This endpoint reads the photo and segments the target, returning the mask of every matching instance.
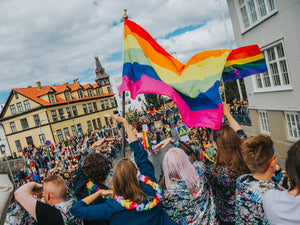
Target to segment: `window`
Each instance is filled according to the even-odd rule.
[[[30,110],[31,108],[28,100],[24,100],[26,101],[23,101],[25,108],[25,110]]]
[[[16,92],[14,92],[15,98],[18,99],[19,97],[18,98],[18,93]]]
[[[289,138],[294,139],[300,139],[300,127],[298,113],[296,112],[285,112],[285,115],[286,121],[289,137]]]
[[[92,131],[93,129],[92,128],[91,121],[87,121],[88,129],[88,131]]]
[[[97,104],[96,102],[93,102],[94,111],[97,112],[98,111]]]
[[[33,116],[35,123],[36,126],[40,126],[40,122],[39,115],[33,115]]]
[[[64,127],[66,128],[63,128],[66,139],[70,139],[70,135],[68,127]]]
[[[13,115],[17,113],[14,105],[10,105],[11,112]]]
[[[76,129],[75,125],[73,125],[72,124],[71,129],[74,137],[78,136],[77,135]]]
[[[77,130],[82,133],[82,128],[80,123],[78,124],[77,125]]]
[[[65,115],[64,114],[63,109],[59,109],[58,111],[59,113],[60,119],[63,120],[65,119]]]
[[[83,90],[79,89],[81,90],[78,90],[78,95],[80,99],[83,98],[84,98]]]
[[[107,117],[105,117],[105,121],[107,126],[110,126],[109,121]]]
[[[101,96],[101,92],[99,87],[97,87],[96,90],[96,94],[99,96]]]
[[[115,99],[110,99],[111,105],[113,107],[115,107],[115,104],[113,103],[115,103],[114,100]]]
[[[104,103],[105,102],[101,101],[101,105],[102,109],[105,109]]]
[[[263,51],[267,65],[268,71],[255,75],[255,88],[254,86],[255,91],[269,91],[278,90],[291,89],[289,74],[287,66],[286,56],[283,48],[283,44],[284,43],[280,42],[275,44],[275,45],[264,50]]]
[[[68,90],[66,91],[65,92],[65,97],[67,101],[72,99],[71,96],[70,91]]]
[[[129,92],[126,92],[126,97],[130,96],[129,95]]]
[[[26,118],[20,120],[21,122],[22,129],[24,130],[29,128],[29,126]]]
[[[50,104],[51,103],[55,103],[56,101],[56,97],[54,93],[49,93]]]
[[[90,103],[88,103],[89,112],[92,113],[93,111],[92,104]]]
[[[108,100],[105,100],[106,109],[107,108],[109,108]]]
[[[84,113],[87,114],[88,114],[88,112],[86,104],[81,105],[83,106]]]
[[[138,100],[139,101],[141,101],[141,97],[139,95]]]
[[[259,115],[261,128],[261,132],[264,133],[269,134],[270,132],[268,120],[267,116],[267,112],[265,111],[259,111]]]
[[[91,88],[90,88],[86,91],[88,91],[88,95],[89,97],[93,97],[93,92]]]
[[[41,145],[41,146],[45,146],[45,142],[46,142],[44,134],[40,134],[39,137]]]
[[[33,141],[32,136],[28,136],[30,137],[26,137],[27,146],[28,145],[34,146],[32,145],[34,145]]]
[[[238,2],[240,13],[241,18],[243,26],[243,30],[246,30],[256,25],[260,22],[266,19],[277,11],[276,9],[274,0],[238,0]]]
[[[10,122],[10,126],[13,134],[14,133],[17,132],[16,127],[14,122]]]
[[[77,109],[76,106],[73,106],[72,109],[74,117],[77,117],[78,115]]]
[[[108,94],[111,94],[112,92],[110,87],[107,87]]]
[[[64,140],[62,133],[62,131],[60,129],[56,131],[58,138],[60,142],[63,142]]]
[[[110,124],[113,125],[113,119],[112,118],[108,118],[110,119]]]
[[[97,118],[97,121],[99,129],[103,126],[101,124],[101,119],[99,118]]]
[[[94,129],[95,130],[99,129],[97,128],[97,124],[95,119],[92,120],[92,121]]]
[[[68,113],[68,118],[71,118],[72,116],[71,111],[69,107],[66,108],[67,115]]]
[[[17,140],[15,141],[16,147],[18,152],[21,152],[22,151],[22,147],[20,141],[21,140]]]
[[[56,110],[52,110],[51,112],[52,118],[54,122],[57,121],[58,121],[57,114],[56,115]]]
[[[20,113],[24,111],[23,108],[22,103],[20,102],[18,103],[17,104],[18,112]]]

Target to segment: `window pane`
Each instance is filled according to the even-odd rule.
[[[253,23],[255,23],[257,20],[257,14],[256,12],[254,0],[250,0],[248,3],[248,4],[250,11],[251,18]]]
[[[289,134],[291,137],[293,136],[292,131],[291,123],[290,116],[291,115],[287,114],[286,113],[287,123]]]
[[[296,113],[295,118],[297,126],[298,134],[297,138],[300,138],[300,126],[298,117],[298,113],[297,115]]]
[[[268,61],[276,60],[275,59],[275,54],[273,46],[272,48],[268,49],[267,48]]]
[[[264,83],[265,88],[266,87],[271,87],[271,84],[269,75],[267,71],[262,74]]]
[[[274,10],[275,9],[275,5],[274,0],[268,0],[270,11]]]
[[[283,85],[288,85],[290,84],[289,77],[287,69],[286,62],[284,59],[283,61],[278,62],[280,63],[280,66],[281,72],[283,79]]]
[[[280,44],[276,46],[278,58],[281,58],[285,56],[282,44],[281,42]]]
[[[270,66],[272,76],[273,80],[273,85],[276,86],[280,86],[281,84],[278,70],[277,65],[276,63],[271,63]]]
[[[241,9],[241,13],[243,21],[244,27],[246,28],[250,26],[250,24],[247,11],[246,6],[243,6]]]
[[[263,87],[261,79],[260,74],[257,74],[255,75],[257,88],[262,88]]]
[[[258,5],[261,18],[262,17],[264,17],[267,13],[265,5],[265,1],[263,0],[258,0]]]
[[[239,0],[239,4],[240,6],[244,4],[244,0]]]
[[[72,132],[74,137],[78,135],[77,134],[76,129],[74,125],[71,126]]]

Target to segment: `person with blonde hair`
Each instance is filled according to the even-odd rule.
[[[204,177],[198,175],[198,170],[204,171],[204,164],[196,161],[193,166],[188,155],[180,148],[171,148],[165,155],[163,162],[164,183],[165,185],[163,207],[172,219],[178,224],[216,224],[215,215],[215,207],[211,195],[211,191],[206,182],[203,181]]]
[[[126,119],[116,115],[103,115],[106,117],[114,119],[119,123],[122,123],[127,133],[130,142],[130,146],[134,153],[134,158],[136,165],[133,162],[126,158],[120,159],[113,168],[113,174],[111,184],[113,190],[104,190],[100,189],[93,184],[89,184],[89,187],[96,192],[76,203],[71,210],[71,213],[77,218],[85,220],[96,220],[103,219],[108,220],[110,224],[153,225],[173,225],[175,224],[163,209],[160,202],[162,198],[162,192],[159,185],[156,182],[153,165],[149,160],[146,152],[141,143],[137,138],[127,120]],[[90,205],[90,203],[100,196],[106,197],[110,196],[105,203],[94,205]],[[139,170],[140,175],[137,174]]]
[[[22,185],[19,189],[15,191],[15,197],[18,203],[24,207],[25,209],[34,219],[39,225],[58,224],[70,224],[71,221],[73,225],[74,224],[82,224],[82,222],[72,216],[69,212],[70,209],[74,203],[74,199],[67,200],[68,189],[66,184],[62,177],[57,175],[52,175],[54,176],[49,176],[44,179],[43,185],[33,182]],[[44,199],[45,203],[38,201],[42,196],[42,190],[44,193]]]

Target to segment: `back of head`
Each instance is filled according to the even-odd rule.
[[[44,191],[50,194],[53,199],[66,199],[67,197],[68,192],[68,188],[65,182],[61,176],[57,175],[53,175],[45,178],[43,182],[44,182]]]
[[[265,135],[256,135],[258,136],[251,137],[244,141],[241,146],[243,159],[246,163],[252,174],[259,173],[264,173],[267,171],[269,162],[274,159],[274,155],[273,142],[271,138],[269,136]]]
[[[300,141],[298,141],[289,149],[288,154],[288,156],[286,160],[286,165],[285,165],[289,180],[290,185],[289,190],[292,190],[296,188],[298,189],[298,193],[296,194],[299,194],[300,190]]]
[[[113,175],[111,183],[113,191],[115,195],[123,196],[125,199],[129,199],[135,202],[139,202],[143,201],[144,197],[146,197],[145,193],[142,190],[140,186],[139,181],[137,177],[137,169],[134,163],[128,159],[127,158],[123,158],[118,161],[114,167]]]
[[[193,191],[196,188],[198,180],[199,180],[199,176],[197,172],[190,161],[188,156],[186,155],[184,151],[178,148],[172,148],[168,150],[168,151],[165,155],[163,162],[163,168],[165,179],[165,184],[167,189],[169,189],[171,184],[171,178],[179,179],[185,181],[187,186],[189,190]]]
[[[84,172],[91,181],[96,184],[99,184],[105,181],[110,171],[110,163],[108,159],[101,153],[92,152],[94,153],[89,153],[85,158],[82,164],[82,168]]]
[[[221,130],[215,130],[213,135],[213,139],[216,145],[216,149],[217,153],[216,158],[216,166],[231,166],[235,167],[236,171],[237,171],[238,175],[249,173],[249,170],[243,159],[241,155],[241,145],[242,141],[238,134],[228,125],[224,124],[223,123],[220,129]]]

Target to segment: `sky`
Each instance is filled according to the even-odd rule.
[[[224,23],[222,19],[219,2],[220,1],[224,14],[231,42],[235,48],[234,36],[226,0],[64,0],[0,0],[0,104],[4,104],[12,88],[25,88],[30,85],[35,87],[38,80],[44,86],[67,83],[73,83],[73,79],[79,79],[81,84],[95,83],[95,56],[99,57],[101,63],[108,75],[122,74],[123,34],[123,24],[122,20],[123,10],[127,9],[128,17],[148,31],[162,47],[181,62],[186,63],[194,54],[207,50],[229,48]]]

